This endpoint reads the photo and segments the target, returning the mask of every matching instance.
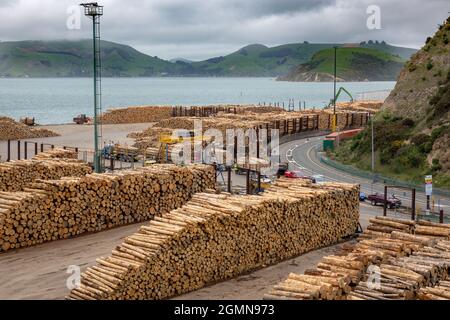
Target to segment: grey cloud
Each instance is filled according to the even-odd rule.
[[[202,59],[229,53],[251,43],[262,43],[270,46],[307,40],[311,42],[356,42],[370,39],[381,40],[400,45],[420,47],[424,41],[448,15],[449,7],[447,0],[334,0],[126,0],[97,0],[106,7],[102,21],[102,38],[109,40],[129,44],[146,53],[166,58],[181,57],[192,59]],[[82,17],[82,30],[66,30],[67,8],[80,2],[71,0],[1,0],[0,5],[0,39],[5,40],[81,38],[91,37],[88,18]],[[381,8],[382,30],[369,30],[366,26],[366,8],[373,4],[379,5]]]

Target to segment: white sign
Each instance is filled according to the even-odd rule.
[[[428,175],[426,176],[425,177],[425,186],[426,196],[432,196],[433,188],[433,183],[432,185],[433,179],[432,175]]]
[[[432,196],[433,191],[433,187],[432,184],[426,184],[426,196]]]

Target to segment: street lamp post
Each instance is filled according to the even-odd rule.
[[[372,174],[373,182],[375,182],[375,154],[374,135],[374,115],[372,115],[371,118],[371,149],[372,157],[371,161],[372,161],[371,165],[372,167]]]
[[[333,124],[332,129],[334,133],[336,130],[337,123],[336,114],[336,91],[337,73],[337,46],[334,46],[334,86],[333,105]]]
[[[101,154],[100,144],[102,137],[102,131],[99,119],[101,112],[101,63],[100,40],[100,18],[103,14],[103,6],[99,6],[97,2],[85,3],[79,4],[85,8],[85,16],[92,17],[93,23],[93,56],[94,78],[94,149],[95,147],[94,156],[94,169],[96,173],[102,173]]]

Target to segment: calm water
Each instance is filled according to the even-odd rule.
[[[271,78],[108,78],[103,80],[103,110],[133,105],[201,105],[210,104],[233,103],[285,102],[287,108],[288,100],[294,98],[297,107],[299,100],[306,101],[306,106],[320,108],[329,102],[333,94],[333,83],[300,83],[278,82]],[[43,124],[54,124],[71,122],[73,117],[82,113],[92,115],[92,80],[85,78],[66,78],[62,79],[0,79],[0,115],[6,115],[17,119],[26,116],[35,117],[37,122]],[[384,90],[391,90],[396,82],[362,82],[341,84],[355,96],[362,93]]]

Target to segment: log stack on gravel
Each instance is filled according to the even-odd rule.
[[[179,167],[172,165],[156,165],[151,167],[118,172],[111,174],[91,174],[80,178],[72,177],[46,181],[38,180],[32,183],[22,192],[0,192],[0,251],[29,246],[53,240],[66,238],[88,232],[95,232],[125,224],[147,220],[179,207],[191,198],[193,194],[215,187],[215,172],[213,166],[197,165],[185,167]]]
[[[345,102],[340,102],[336,104],[337,109],[340,111],[349,111],[368,112],[373,114],[380,111],[383,104],[383,100],[367,100],[363,101]]]
[[[412,234],[419,236],[424,236],[425,238],[446,239],[450,239],[450,225],[424,221],[417,221],[388,217],[381,217],[370,218],[370,224],[360,237],[366,239],[381,237],[388,237],[394,232],[400,232]]]
[[[40,153],[33,157],[33,160],[37,160],[56,159],[78,159],[78,153],[74,150],[70,149],[56,148]]]
[[[162,299],[198,289],[208,284],[230,278],[238,275],[341,240],[355,232],[359,219],[358,185],[328,184],[322,186],[312,185],[302,180],[282,179],[260,196],[243,196],[203,193],[194,195],[191,201],[180,208],[156,218],[136,233],[128,237],[113,251],[111,256],[97,259],[97,265],[89,268],[83,273],[80,287],[71,291],[69,299]],[[323,279],[325,287],[345,286],[346,280]]]
[[[426,287],[419,289],[417,296],[419,300],[450,300],[450,281],[446,280],[441,280],[436,286],[432,287]]]
[[[14,121],[13,119],[6,117],[0,117],[0,140],[10,140],[29,139],[34,138],[53,137],[58,136],[58,134],[49,130],[41,128],[33,128],[26,125],[22,123]]]
[[[274,287],[264,298],[269,300],[278,299],[319,299],[378,300],[403,300],[413,299],[417,297],[421,299],[443,299],[447,294],[438,287],[435,291],[433,288],[447,278],[450,265],[450,241],[419,235],[413,235],[405,231],[393,231],[387,236],[378,236],[371,239],[364,239],[355,244],[342,246],[342,256],[325,256],[315,269],[306,271],[308,285],[303,284],[305,277],[301,275],[291,274],[287,280]],[[323,289],[321,279],[323,272],[334,274],[334,281],[342,277],[351,279],[351,290],[335,287],[335,294]]]
[[[135,106],[131,107],[118,109],[111,109],[102,114],[101,119],[102,124],[113,124],[136,123],[146,123],[155,122],[159,121],[163,119],[170,118],[172,114],[172,107],[168,106]]]
[[[7,191],[11,192],[18,191],[22,191],[30,183],[38,179],[49,180],[59,179],[63,177],[81,177],[93,172],[90,166],[82,161],[69,159],[50,159],[48,160],[25,160],[13,161],[5,163],[0,163],[0,191]]]

